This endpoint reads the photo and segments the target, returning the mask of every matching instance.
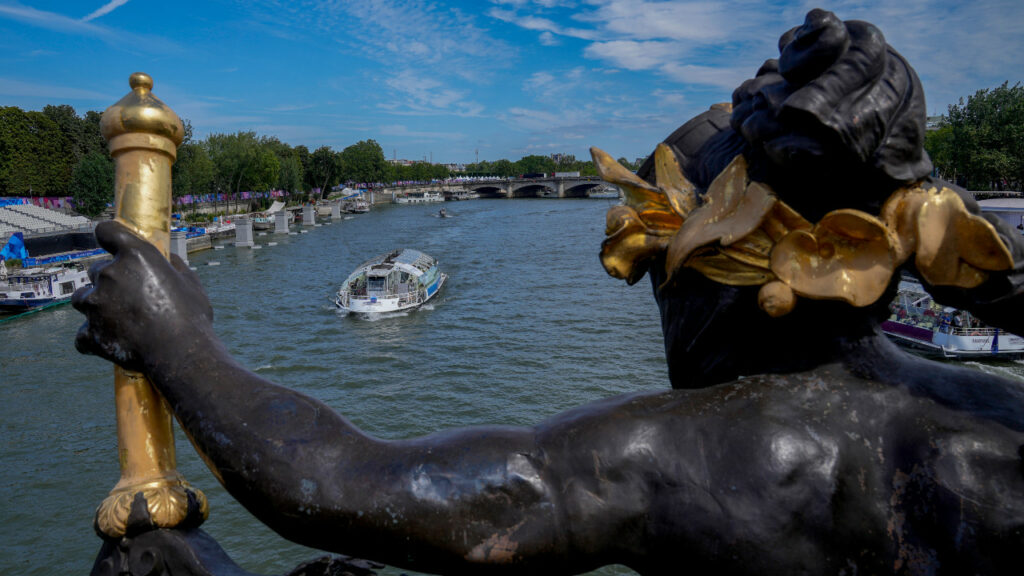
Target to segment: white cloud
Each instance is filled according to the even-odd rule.
[[[438,140],[457,140],[467,138],[466,134],[454,132],[419,131],[413,130],[409,130],[407,126],[399,124],[381,126],[378,130],[381,135],[405,138],[422,138]]]
[[[507,121],[510,125],[516,125],[529,130],[541,130],[545,131],[565,125],[567,118],[560,114],[544,110],[537,110],[518,107],[508,109],[506,117]]]
[[[680,44],[671,42],[655,41],[616,40],[604,42],[595,42],[586,47],[583,54],[588,58],[605,61],[612,65],[630,70],[647,70],[659,68],[666,62],[678,57],[684,50]]]
[[[543,71],[533,73],[525,82],[523,87],[534,90],[539,89],[543,89],[554,81],[554,77],[550,72]]]
[[[746,79],[753,77],[756,71],[745,67],[712,67],[688,64],[677,62],[667,62],[659,68],[666,76],[684,84],[695,84],[719,87],[725,90],[727,95]]]
[[[687,99],[686,95],[682,92],[662,90],[654,90],[652,94],[653,99],[662,105],[673,106],[680,106],[686,103]]]
[[[461,74],[466,77],[480,78],[494,70],[507,66],[516,52],[513,46],[495,37],[486,29],[480,27],[474,17],[457,8],[426,0],[365,0],[360,2],[303,0],[299,1],[273,0],[240,1],[238,6],[251,12],[261,22],[272,20],[278,28],[289,27],[297,30],[299,37],[310,37],[322,33],[351,50],[375,61],[390,64],[399,62],[427,67],[442,75]]]
[[[661,39],[678,40],[708,40],[726,37],[744,18],[736,6],[721,2],[654,2],[643,0],[612,0],[598,3],[599,7],[594,12],[582,12],[575,16],[577,20],[595,23],[606,32],[623,37],[641,40]]]
[[[587,40],[597,39],[598,35],[596,31],[583,29],[575,27],[564,27],[549,19],[527,15],[520,15],[518,12],[493,8],[487,14],[493,18],[516,25],[527,30],[539,31]]]
[[[705,1],[587,0],[571,10],[549,10],[556,2],[496,2],[502,7],[493,7],[487,12],[492,18],[544,34],[540,45],[547,45],[562,36],[588,41],[583,50],[583,56],[616,69],[653,72],[670,81],[724,87],[726,82],[741,81],[754,73],[762,60],[774,55],[739,52],[743,37],[757,38],[758,46],[773,46],[774,38],[763,39],[765,25],[778,19],[777,13],[767,17],[766,8],[745,0],[726,3]],[[718,53],[721,47],[731,48],[732,57]],[[778,35],[785,31],[785,26],[779,26]],[[741,68],[746,72],[737,75],[736,68]]]
[[[354,54],[378,63],[381,69],[370,82],[381,88],[377,107],[393,114],[451,114],[461,116],[476,116],[482,114],[483,106],[466,98],[471,85],[485,85],[499,78],[499,72],[509,67],[516,57],[517,49],[479,25],[476,16],[468,15],[459,8],[428,0],[364,0],[359,2],[302,0],[295,2],[280,0],[238,1],[239,8],[249,12],[256,28],[271,22],[292,37],[302,39],[327,37],[338,44],[342,58]]]
[[[109,13],[128,2],[130,0],[112,0],[105,5],[95,11],[82,19],[83,22],[87,22]]]
[[[557,37],[549,31],[544,31],[539,35],[538,40],[541,45],[548,46],[557,46],[561,44]]]
[[[414,114],[425,115],[448,114],[459,116],[479,116],[484,108],[477,103],[465,99],[465,93],[448,87],[439,80],[410,69],[405,69],[385,79],[383,83],[394,91],[394,100],[389,103],[382,103],[377,106],[394,114]]]

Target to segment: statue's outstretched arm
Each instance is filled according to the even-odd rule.
[[[577,572],[599,561],[573,552],[577,546],[555,468],[550,462],[573,443],[542,441],[542,429],[498,427],[453,431],[410,440],[384,441],[368,436],[323,403],[260,378],[233,359],[213,331],[211,307],[195,274],[176,257],[169,264],[150,246],[117,222],[99,224],[96,238],[115,258],[92,268],[94,286],[74,294],[73,305],[88,316],[75,341],[80,351],[96,354],[147,375],[169,403],[186,433],[228,491],[256,516],[287,538],[315,547],[425,570],[483,573],[482,564],[500,570],[510,564],[543,566],[546,572]],[[600,521],[586,536],[588,545],[602,547]]]

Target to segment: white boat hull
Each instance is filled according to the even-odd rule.
[[[425,297],[421,300],[414,293],[406,297],[390,296],[372,296],[358,297],[340,293],[336,297],[335,304],[341,309],[350,313],[363,314],[396,312],[415,309],[425,304],[439,292],[448,276],[444,274],[440,274],[437,281],[431,286],[427,287]]]
[[[443,194],[437,193],[428,193],[421,195],[395,196],[394,203],[404,204],[411,203],[443,202],[444,198]]]

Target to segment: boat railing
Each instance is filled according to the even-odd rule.
[[[419,302],[421,298],[419,292],[411,292],[399,294],[391,294],[382,296],[375,294],[367,294],[365,293],[357,294],[349,292],[343,292],[341,297],[344,304],[350,301],[368,301],[374,298],[388,297],[387,298],[398,296],[400,305]]]
[[[1002,331],[996,328],[986,327],[953,327],[949,333],[956,336],[976,337],[981,336],[992,336]]]
[[[934,312],[928,313],[926,308],[907,307],[903,316],[893,312],[890,319],[900,323],[919,327],[955,336],[966,337],[993,336],[1000,330],[987,326],[958,326],[943,318],[941,314]]]

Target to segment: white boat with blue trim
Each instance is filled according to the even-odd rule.
[[[68,301],[76,289],[92,284],[83,265],[22,268],[9,271],[0,259],[0,312],[20,312]]]
[[[340,309],[354,313],[373,313],[392,312],[413,309],[424,304],[439,292],[448,276],[438,269],[437,259],[417,250],[405,248],[383,254],[361,264],[344,282],[336,295],[335,302]]]

